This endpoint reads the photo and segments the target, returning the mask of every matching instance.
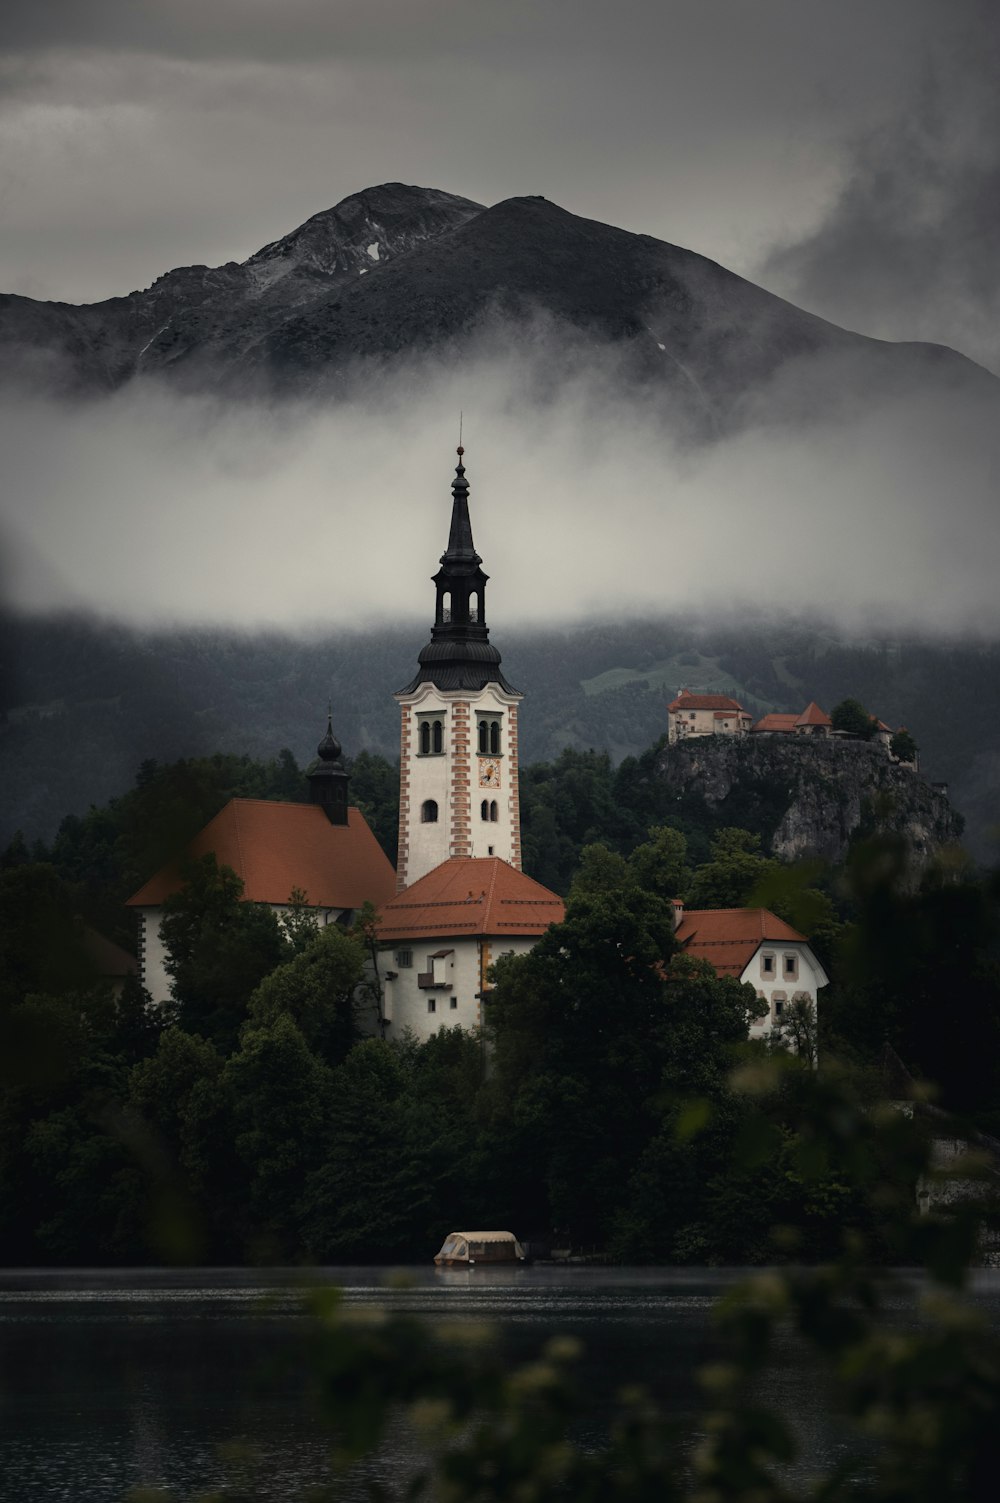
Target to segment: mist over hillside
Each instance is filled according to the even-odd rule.
[[[1000,779],[995,687],[1000,637],[995,476],[1000,465],[1000,381],[943,346],[877,341],[821,320],[691,251],[576,216],[538,196],[488,207],[441,191],[388,183],[349,197],[239,263],[171,270],[145,291],[83,307],[0,297],[0,437],[7,475],[0,510],[10,670],[0,756],[3,830],[48,835],[60,817],[128,788],[140,763],[221,749],[267,755],[286,745],[307,761],[331,697],[344,746],[396,754],[395,688],[407,679],[426,632],[434,564],[447,535],[451,452],[464,414],[474,536],[491,578],[487,616],[513,682],[525,691],[525,756],[550,759],[566,745],[606,748],[615,759],[643,750],[665,730],[664,702],[681,683],[727,688],[760,711],[857,695],[885,720],[914,730],[929,776],[948,780],[981,851]]]

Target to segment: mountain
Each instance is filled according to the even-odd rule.
[[[0,296],[0,368],[8,381],[93,395],[152,378],[186,390],[217,390],[236,395],[328,395],[376,379],[390,365],[431,353],[457,359],[489,338],[524,339],[557,381],[584,355],[613,354],[617,378],[665,398],[673,416],[710,431],[742,421],[778,376],[789,375],[797,411],[815,410],[849,390],[855,399],[931,381],[971,390],[1000,390],[997,380],[951,349],[927,344],[889,344],[845,331],[792,305],[690,250],[573,215],[540,197],[513,198],[489,208],[437,190],[388,183],[351,196],[240,263],[182,268],[165,273],[147,290],[85,306]]]

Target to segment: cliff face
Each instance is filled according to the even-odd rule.
[[[918,865],[930,857],[934,850],[958,839],[963,822],[943,793],[933,790],[918,773],[892,763],[881,746],[838,739],[758,736],[742,737],[700,737],[662,750],[658,765],[659,776],[680,795],[699,796],[713,812],[725,816],[727,804],[734,808],[749,795],[770,807],[778,818],[770,843],[771,853],[786,861],[811,855],[836,864],[844,859],[851,836],[863,827],[868,832],[903,834]]]

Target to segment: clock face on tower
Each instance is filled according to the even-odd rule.
[[[479,762],[479,786],[485,788],[496,788],[500,786],[501,772],[501,765],[498,760],[487,758],[481,758]]]

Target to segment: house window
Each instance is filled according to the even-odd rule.
[[[774,1000],[774,1015],[776,1019],[782,1018],[784,1003],[780,1000]]]
[[[413,961],[411,949],[401,949],[396,952],[395,959],[397,969],[412,968]]]
[[[775,973],[775,956],[768,954],[764,954],[761,959],[761,972],[764,977],[772,977]]]
[[[450,1010],[457,1010],[458,1004],[457,998],[451,996],[450,1001]]]
[[[798,956],[796,953],[786,954],[783,957],[783,979],[794,980],[798,978]]]
[[[421,807],[421,822],[428,823],[438,822],[438,806],[436,800],[429,799],[424,801]]]
[[[436,1012],[436,999],[431,997],[427,1001],[427,1009],[428,1013],[432,1014]]]

